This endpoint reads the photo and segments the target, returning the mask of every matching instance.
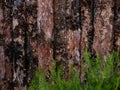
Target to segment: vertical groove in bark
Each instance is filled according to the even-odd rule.
[[[54,54],[56,61],[57,59],[58,66],[61,65],[63,66],[63,68],[65,71],[66,77],[67,75],[68,70],[69,72],[69,64],[75,64],[73,65],[79,64],[80,56],[79,48],[80,36],[80,1],[78,0],[73,0],[75,1],[69,0],[55,0],[54,3],[54,14],[55,18],[53,19],[55,19],[54,24],[55,24],[54,35]]]
[[[37,41],[38,45],[38,51],[37,49],[38,55],[38,59],[39,61],[38,66],[43,68],[47,68],[46,69],[51,66],[53,59],[53,51],[51,42],[52,40],[53,24],[53,0],[38,0],[38,11],[37,15],[38,19],[37,17],[38,32],[38,43]]]
[[[65,55],[66,47],[66,43],[65,39],[66,41],[65,36],[66,38],[65,31],[66,30],[65,27],[66,24],[65,19],[65,2],[66,4],[65,0],[54,0],[54,26],[55,24],[54,33],[54,40],[55,38],[54,43],[54,55],[55,57],[53,58],[57,60],[57,62],[61,61],[65,61],[65,58],[64,60],[65,57],[63,58],[64,53]]]
[[[69,69],[69,65],[72,64],[76,67],[79,72],[80,70],[80,78],[84,80],[85,73],[81,72],[84,68],[84,62],[83,53],[86,47],[87,47],[92,55],[94,54],[93,49],[99,56],[103,57],[110,54],[110,52],[114,49],[120,53],[120,0],[1,0],[0,3],[0,90],[11,90],[15,89],[20,90],[24,90],[27,83],[28,86],[30,82],[34,75],[35,70],[37,67],[37,63],[39,68],[43,68],[47,70],[52,65],[53,57],[57,62],[57,66],[62,65],[66,76],[68,76]],[[113,5],[114,7],[114,13],[113,10]],[[54,28],[54,33],[53,31]]]
[[[26,11],[25,10],[25,5],[24,7],[25,3],[24,0],[14,0],[13,3],[14,3],[13,12],[13,28],[12,37],[13,39],[11,43],[11,47],[9,48],[12,48],[11,55],[12,53],[13,65],[13,77],[14,89],[17,90],[24,90],[25,87],[23,86],[28,82],[25,82],[26,76],[26,71],[27,73],[26,66],[26,52],[27,46],[25,42],[26,41],[26,37],[25,34],[26,36],[27,23],[26,25],[27,21],[25,15]]]
[[[35,73],[35,71],[37,67],[38,60],[37,59],[37,35],[38,31],[37,26],[37,0],[30,0],[32,1],[25,0],[25,4],[26,10],[25,8],[26,13],[25,18],[26,16],[27,23],[26,36],[25,34],[26,38],[26,46],[28,47],[24,47],[27,49],[26,54],[27,54],[26,59],[27,59],[25,63],[26,65],[26,71],[27,69],[26,74],[26,80],[27,84],[29,84]]]
[[[119,0],[115,0],[115,6],[114,4],[115,8],[114,7],[115,12],[114,15],[115,15],[114,28],[114,32],[115,36],[114,34],[115,41],[114,42],[115,46],[115,50],[117,50],[120,54],[120,1]]]
[[[69,67],[71,63],[78,72],[80,71],[79,67],[80,69],[79,64],[80,66],[80,37],[81,29],[80,25],[81,27],[80,22],[81,24],[80,19],[80,15],[81,17],[80,10],[80,0],[67,0],[65,13],[66,15],[65,14],[66,24],[66,46],[67,60],[66,58],[68,66],[68,71],[69,69]]]
[[[78,0],[73,0],[75,1],[69,0],[67,0],[66,3],[65,13],[66,27],[66,39],[67,47],[66,45],[67,60],[69,60],[68,65],[69,63],[74,64],[78,64],[80,60],[80,54],[79,49],[80,49],[79,45],[80,39],[80,1]]]
[[[66,14],[66,6],[67,0],[55,0],[54,3],[54,17],[55,21],[54,22],[55,26],[54,31],[54,57],[56,61],[57,59],[57,66],[61,66],[61,65],[63,66],[63,70],[66,75],[69,76],[67,75],[68,69],[68,60],[67,45],[67,33],[66,29],[67,31],[66,24],[67,26],[66,21],[66,16],[65,18]],[[71,12],[69,11],[68,12],[71,14]],[[70,10],[72,9],[68,9]]]
[[[82,47],[81,53],[83,53],[86,47],[87,48],[88,48],[91,53],[92,53],[92,48],[94,33],[94,29],[93,25],[94,19],[93,21],[94,18],[93,17],[94,11],[93,13],[94,9],[93,6],[94,8],[94,0],[81,0],[81,21],[82,35],[81,36],[82,38],[81,43],[82,41],[81,45],[81,49]]]
[[[91,17],[92,15],[91,25],[92,23],[92,29],[88,35],[89,37],[89,44],[90,48],[89,46],[90,50],[88,51],[90,51],[92,56],[96,55],[95,54],[93,47],[94,35],[95,37],[94,32],[94,21],[95,9],[96,9],[95,4],[95,0],[92,0],[91,6],[92,5],[91,7],[92,9],[91,13],[92,11]]]
[[[92,56],[93,52],[93,44],[94,30],[93,24],[94,20],[94,16],[93,18],[94,14],[94,0],[81,0],[81,45],[80,43],[81,50],[81,74],[80,72],[81,76],[80,74],[81,81],[84,81],[85,77],[85,71],[82,70],[83,69],[85,64],[84,61],[83,54],[86,48],[88,49],[88,50],[91,54]]]
[[[59,66],[64,63],[64,66],[66,64],[67,65],[66,61],[65,63],[66,54],[65,56],[66,46],[66,38],[65,34],[66,36],[65,32],[65,28],[66,24],[65,19],[65,7],[66,1],[64,0],[54,0],[54,33],[53,31],[54,39],[54,44],[53,42],[54,45],[53,46],[54,50],[53,48],[54,52],[53,54],[55,61],[56,59],[57,65],[58,66]],[[65,67],[66,66],[62,67],[65,68]],[[63,56],[64,54],[64,58]]]
[[[93,42],[94,44],[93,45],[96,52],[99,56],[103,57],[107,55],[109,55],[112,50],[112,42],[111,42],[113,38],[113,14],[112,10],[113,6],[113,0],[101,0],[103,1],[99,0],[97,0],[95,1],[95,5],[96,11],[95,9],[95,14],[94,19],[95,17],[94,26],[94,36],[95,34],[94,38],[94,42]]]

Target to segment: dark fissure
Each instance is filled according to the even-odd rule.
[[[91,11],[92,15],[91,13],[91,19],[92,17],[91,21],[92,27],[90,31],[91,32],[88,32],[89,41],[88,39],[89,43],[90,44],[88,44],[90,49],[89,50],[92,56],[93,54],[93,57],[95,53],[93,49],[93,45],[94,35],[94,25],[95,11],[95,3],[94,5],[95,1],[93,0],[91,2],[91,9],[92,7]]]
[[[119,0],[115,0],[114,3],[114,27],[113,40],[113,50],[118,51],[120,50],[119,41],[120,43],[120,24],[119,26],[120,20],[120,8],[119,4],[120,6],[120,1]]]

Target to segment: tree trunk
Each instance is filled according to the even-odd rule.
[[[113,29],[114,23],[113,25],[114,19],[114,12],[112,10],[113,6],[114,8],[114,4],[113,0],[101,0],[103,1],[99,0],[96,0],[95,4],[95,8],[94,23],[94,36],[95,34],[94,38],[93,47],[98,55],[103,57],[110,54],[112,50],[112,45],[113,43],[112,44],[113,36]]]
[[[54,30],[54,59],[58,61],[57,62],[58,66],[61,65],[63,66],[65,73],[65,74],[68,78],[69,66],[71,64],[79,64],[80,58],[80,30],[81,32],[80,27],[80,1],[78,0],[70,1],[72,0],[54,0],[54,27],[55,25]]]
[[[115,5],[114,11],[115,9],[114,13],[115,17],[114,18],[115,22],[114,20],[114,44],[115,48],[114,49],[118,51],[120,54],[120,1],[119,0],[115,0],[115,4],[114,7]]]
[[[12,17],[11,19],[12,13],[12,2],[10,1],[2,1],[4,2],[0,2],[0,13],[1,11],[0,16],[0,35],[1,33],[0,38],[1,38],[0,41],[0,65],[1,63],[0,67],[1,65],[0,70],[1,68],[0,77],[0,83],[3,83],[0,85],[0,89],[3,90],[13,89],[11,88],[12,84],[12,77],[13,79],[12,73],[13,75],[12,70],[12,60],[9,58],[11,58],[11,54],[9,53],[10,49],[9,51],[9,45],[12,40],[11,36],[12,28]]]
[[[52,33],[53,31],[53,0],[38,0],[38,12],[37,17],[38,33],[38,42],[37,40],[38,44],[38,48],[37,50],[38,54],[38,58],[39,62],[38,63],[38,67],[45,68],[51,67],[53,59],[53,54],[52,43],[51,43],[53,39]]]
[[[98,55],[103,58],[109,55],[114,50],[120,53],[120,24],[119,26],[120,20],[120,0],[1,0],[0,3],[0,90],[25,90],[30,83],[34,76],[36,68],[43,68],[47,71],[52,67],[53,60],[57,61],[57,66],[63,66],[65,76],[69,79],[69,68],[71,64],[76,68],[80,74],[81,81],[84,81],[85,74],[83,70],[85,66],[84,59],[84,51],[87,47],[92,57],[93,56]],[[47,72],[48,78],[50,74]]]

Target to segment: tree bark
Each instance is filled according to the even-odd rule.
[[[70,64],[77,65],[79,64],[80,58],[80,31],[81,33],[80,26],[80,1],[78,0],[70,1],[72,0],[54,0],[54,30],[54,59],[57,60],[58,67],[60,65],[62,65],[66,76],[68,77],[66,78],[70,78],[68,76],[69,69],[69,66]]]
[[[94,23],[94,33],[95,37],[94,35],[93,47],[95,50],[96,54],[97,54],[101,57],[105,57],[105,56],[110,54],[112,50],[112,45],[113,33],[113,29],[114,15],[114,11],[113,13],[112,9],[114,5],[114,4],[113,0],[101,0],[103,1],[99,0],[96,0],[95,3],[95,8]]]
[[[52,44],[53,38],[52,34],[53,30],[53,0],[38,0],[38,10],[37,17],[38,33],[38,42],[37,40],[38,46],[37,50],[38,54],[37,53],[38,57],[38,62],[39,60],[38,65],[38,67],[42,68],[46,69],[44,68],[49,69],[47,68],[52,66],[53,57],[53,53]]]
[[[26,13],[25,7],[26,9],[24,0],[17,0],[12,2],[13,4],[14,2],[13,11],[13,26],[12,39],[11,46],[12,50],[11,54],[14,56],[12,56],[13,64],[13,81],[14,87],[13,85],[14,90],[24,90],[25,86],[24,87],[24,83],[26,80],[26,65],[28,65],[24,62],[26,62],[26,51],[25,51],[27,47],[25,40],[26,40],[26,37],[27,23],[25,12]],[[25,85],[27,83],[26,81]]]
[[[119,52],[117,53],[120,53],[120,1],[119,0],[115,0],[115,4],[114,7],[115,5],[114,11],[115,9],[114,14],[115,14],[114,21],[115,19],[114,24],[114,37],[115,39],[113,45],[114,43],[114,49]]]
[[[57,66],[63,66],[65,76],[69,79],[69,68],[71,64],[76,68],[80,74],[81,81],[84,81],[85,72],[84,70],[85,66],[84,57],[84,51],[86,47],[92,56],[95,56],[96,54],[105,59],[110,53],[114,50],[120,53],[120,24],[119,26],[120,20],[120,0],[1,0],[0,3],[0,90],[25,90],[27,85],[29,85],[31,81],[34,76],[36,68],[43,68],[47,71],[48,79],[50,74],[48,71],[52,66],[53,60],[57,61]]]
[[[3,39],[3,35],[4,37],[3,32],[3,27],[2,29],[3,25],[3,12],[2,3],[0,3],[0,89],[4,88],[4,84],[2,80],[5,78],[5,66],[4,53],[4,48],[3,41],[4,43]]]
[[[94,23],[93,25],[94,19],[94,0],[81,0],[81,29],[82,27],[81,37],[82,41],[81,39],[81,53],[84,53],[86,47],[87,48],[88,48],[91,53],[93,52],[93,45],[92,47],[93,43],[94,31],[94,25],[93,27]]]
[[[0,63],[2,67],[1,68],[1,73],[0,78],[1,78],[0,82],[2,82],[2,85],[0,85],[0,89],[3,90],[13,89],[12,88],[12,77],[13,79],[12,74],[12,60],[10,59],[11,57],[10,53],[8,51],[10,42],[12,41],[11,35],[12,27],[12,17],[11,19],[12,15],[12,2],[10,1],[2,1],[0,4],[0,12],[1,10],[0,18],[1,26],[0,24],[1,32],[0,30],[1,38],[1,42],[0,40],[1,44],[0,55],[1,55],[0,57],[1,63]]]
[[[27,25],[25,33],[25,49],[26,55],[25,59],[26,58],[25,64],[26,66],[25,65],[26,71],[26,80],[27,84],[29,84],[35,73],[35,71],[38,65],[37,49],[37,35],[38,31],[37,24],[37,0],[30,0],[32,1],[25,0],[25,4],[26,10],[25,8],[26,15],[25,13],[26,21]]]

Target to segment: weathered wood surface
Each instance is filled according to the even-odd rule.
[[[84,67],[84,62],[83,53],[86,47],[90,51],[91,55],[97,54],[104,58],[108,55],[114,50],[120,52],[120,1],[118,0],[1,0],[0,3],[0,90],[24,90],[34,76],[35,70],[37,67],[47,69],[51,68],[53,60],[57,60],[57,66],[61,65],[64,66],[66,77],[69,71],[69,65],[72,64],[75,66],[80,73],[81,80],[84,80],[84,72],[82,67]]]

